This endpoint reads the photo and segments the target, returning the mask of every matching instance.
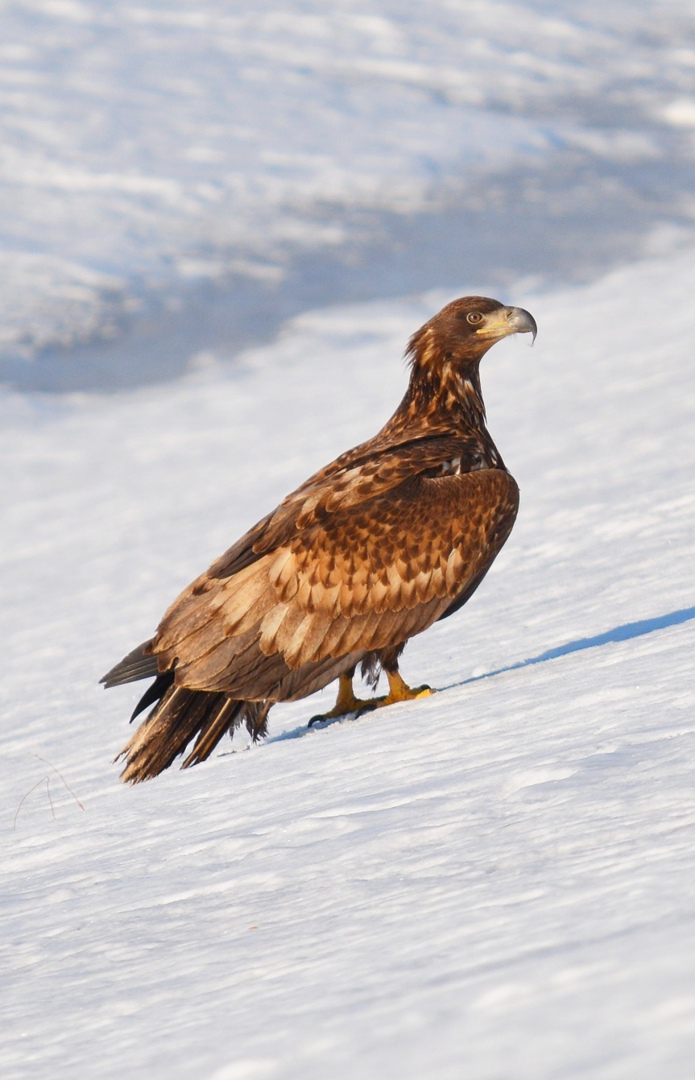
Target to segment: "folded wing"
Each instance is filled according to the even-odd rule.
[[[438,619],[486,572],[511,530],[518,504],[518,489],[509,474],[501,470],[480,471],[439,477],[413,476],[380,495],[326,512],[267,553],[256,552],[255,560],[229,576],[220,577],[217,564],[191,584],[167,612],[151,645],[161,671],[174,670],[176,683],[190,688],[222,692],[242,700],[283,700],[304,696],[325,671],[335,678],[333,661],[345,658],[354,663],[369,652],[400,644]]]

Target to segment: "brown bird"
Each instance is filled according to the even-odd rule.
[[[536,333],[536,322],[527,311],[476,295],[451,302],[412,336],[407,351],[411,367],[410,383],[400,406],[377,435],[339,457],[295,490],[181,593],[165,614],[154,636],[129,654],[100,680],[108,687],[155,676],[130,719],[153,707],[120,754],[127,759],[122,779],[136,783],[162,772],[195,740],[182,768],[206,759],[227,731],[231,734],[243,721],[254,739],[264,736],[272,703],[301,699],[339,678],[337,702],[327,718],[429,694],[429,687],[409,688],[399,673],[398,659],[408,639],[459,609],[478,587],[510,533],[518,510],[518,490],[487,430],[479,374],[480,359],[497,340],[515,333]],[[374,687],[382,669],[390,686],[387,696],[360,702],[353,693],[353,676],[358,665]]]

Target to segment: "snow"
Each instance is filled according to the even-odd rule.
[[[0,391],[2,723],[0,732],[3,1078],[144,1077],[279,1080],[437,1077],[450,1080],[636,1080],[691,1076],[695,1065],[694,741],[693,372],[695,257],[684,178],[692,141],[690,13],[678,4],[521,3],[419,4],[237,5],[35,2],[3,5],[2,60],[15,79],[0,116],[6,153],[17,143],[14,213],[2,199],[3,264],[14,272],[0,315],[2,342],[22,341],[29,376]],[[449,298],[475,289],[530,309],[540,329],[533,349],[521,337],[497,344],[484,361],[483,384],[492,435],[521,487],[520,519],[484,584],[462,611],[408,644],[403,675],[438,688],[432,697],[309,730],[307,720],[332,702],[332,687],[308,701],[274,707],[265,744],[225,743],[205,765],[125,789],[111,760],[125,742],[137,688],[102,691],[97,678],[152,629],[177,591],[312,470],[379,428],[407,384],[402,355],[408,336]],[[572,280],[555,259],[564,221],[545,203],[526,220],[528,262],[446,264],[447,279],[425,266],[399,293],[358,261],[368,302],[344,288],[310,305],[327,244],[352,251],[365,221],[351,212],[421,213],[445,248],[455,175],[487,177],[487,211],[529,152],[562,165],[591,251],[605,231],[605,266]],[[241,351],[205,336],[190,308],[182,377],[158,383],[134,364],[118,393],[87,392],[127,357],[126,309],[151,319],[148,342],[174,340],[152,294],[182,286],[236,259],[263,276],[270,300],[300,247],[306,281],[266,334]],[[608,152],[621,158],[618,201],[650,175],[661,195],[638,216],[631,254],[602,214],[606,177],[595,163]],[[36,393],[50,369],[73,393]],[[490,144],[475,125],[493,113],[501,122]],[[227,80],[223,57],[236,55],[243,77]],[[669,190],[658,185],[674,162],[685,169]],[[217,191],[206,219],[201,184]],[[465,14],[472,31],[463,41],[453,32]],[[564,132],[560,158],[543,148]],[[330,180],[334,207],[316,202]],[[43,366],[41,348],[61,341]]]
[[[636,1078],[687,1074],[693,1058],[693,700],[692,413],[692,258],[689,254],[619,270],[589,286],[510,298],[531,308],[541,327],[535,347],[510,339],[486,357],[484,377],[491,429],[523,489],[520,521],[484,586],[463,612],[410,643],[404,673],[440,688],[435,697],[316,730],[305,724],[331,695],[273,709],[268,743],[126,790],[109,761],[124,741],[134,689],[102,693],[95,680],[121,653],[146,636],[179,587],[317,463],[375,428],[395,403],[406,378],[399,355],[407,335],[444,297],[305,313],[273,345],[247,352],[237,367],[213,366],[174,384],[105,398],[5,397],[2,434],[8,507],[2,567],[6,662],[3,695],[5,1075],[230,1077],[421,1076]]]
[[[369,299],[456,285],[473,270],[506,284],[528,273],[570,281],[644,252],[654,229],[672,247],[693,242],[693,85],[695,13],[677,0],[554,1],[434,0],[425,6],[415,0],[259,0],[251,9],[230,0],[165,0],[5,1],[0,61],[0,269],[12,282],[0,295],[0,376],[23,387],[56,390],[129,385],[181,372],[188,358],[179,338],[194,337],[199,348],[257,341],[262,325],[272,334],[280,318],[340,299]],[[66,350],[92,347],[74,371]]]

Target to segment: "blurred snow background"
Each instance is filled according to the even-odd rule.
[[[0,274],[0,377],[27,388],[72,389],[137,385],[181,372],[195,353],[211,347],[230,349],[272,336],[283,318],[312,306],[477,282],[490,286],[533,275],[548,281],[587,279],[607,265],[692,240],[695,216],[692,174],[695,147],[695,8],[676,0],[555,2],[483,0],[335,0],[325,3],[260,0],[251,7],[219,0],[142,2],[99,0],[5,0],[0,7]]]
[[[230,1080],[420,1080],[648,1080],[692,1076],[695,1065],[694,557],[693,349],[695,344],[695,7],[674,2],[398,3],[128,3],[28,0],[0,3],[0,504],[0,638],[3,650],[0,739],[2,1078],[143,1077]],[[333,695],[273,709],[270,740],[254,749],[237,740],[202,767],[126,791],[111,760],[123,743],[137,689],[102,692],[97,677],[152,629],[177,591],[307,474],[378,427],[397,404],[407,379],[401,358],[407,337],[448,298],[478,290],[530,308],[540,327],[533,351],[519,338],[499,344],[484,362],[483,381],[492,433],[522,489],[520,520],[483,587],[461,613],[409,644],[403,674],[440,688],[433,698],[309,732],[305,724]]]

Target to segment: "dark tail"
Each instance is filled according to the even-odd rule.
[[[171,765],[194,738],[196,742],[180,767],[187,768],[206,759],[228,731],[232,734],[243,721],[255,740],[266,734],[266,719],[271,702],[248,702],[232,699],[221,693],[193,690],[173,685],[173,677],[159,702],[135,732],[117,758],[125,757],[127,763],[120,779],[126,782],[137,783],[156,776]]]
[[[136,783],[152,778],[166,769],[184,752],[191,741],[195,740],[193,748],[180,766],[185,768],[207,759],[228,730],[232,734],[244,722],[255,741],[266,734],[266,720],[271,702],[250,702],[233,699],[221,693],[190,689],[174,685],[174,671],[157,674],[156,658],[147,654],[148,642],[133,651],[101,680],[108,687],[156,675],[155,680],[142,697],[132,715],[131,721],[154,702],[154,707],[115,760],[125,757],[126,764],[120,778],[125,782]]]
[[[155,677],[158,673],[157,657],[151,653],[152,640],[148,640],[137,647],[99,680],[106,688],[146,678]]]

